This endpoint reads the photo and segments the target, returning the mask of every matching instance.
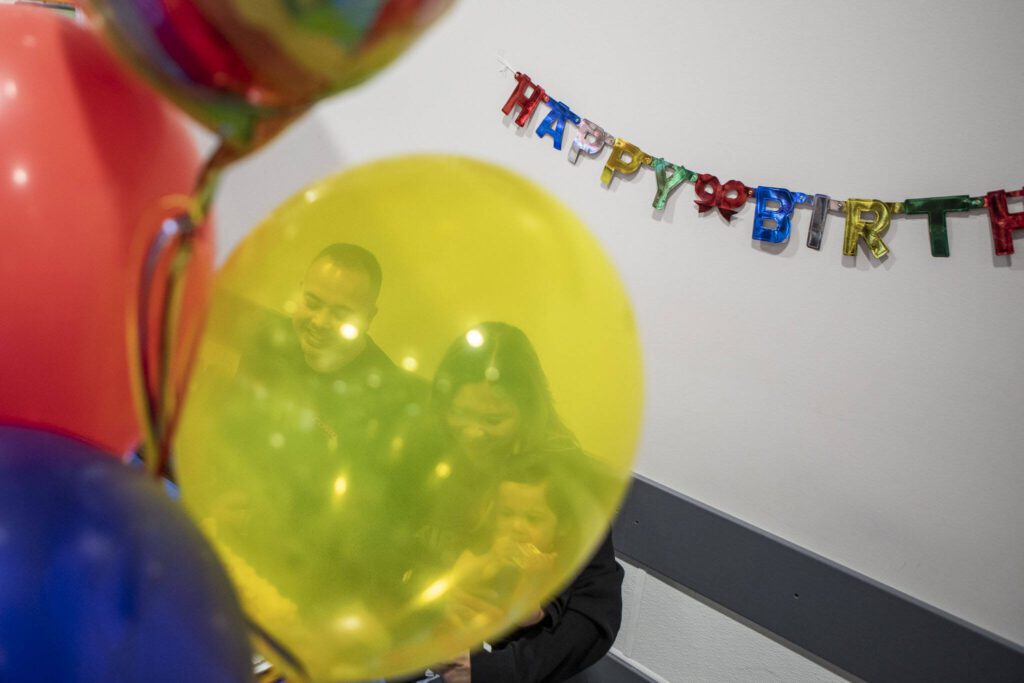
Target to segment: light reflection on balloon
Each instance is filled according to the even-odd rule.
[[[29,180],[29,176],[27,170],[23,167],[20,166],[15,168],[12,174],[12,181],[17,187],[25,186]]]

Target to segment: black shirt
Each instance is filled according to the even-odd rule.
[[[544,608],[545,616],[540,623],[516,631],[493,645],[491,652],[481,651],[471,654],[471,675],[474,683],[555,683],[566,680],[600,660],[610,648],[619,630],[622,610],[621,587],[624,574],[622,567],[616,561],[610,532],[584,569],[562,593]]]

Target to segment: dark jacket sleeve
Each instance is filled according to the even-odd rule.
[[[594,664],[606,654],[616,637],[621,621],[621,589],[623,570],[615,559],[610,533],[587,565],[566,590],[544,609],[545,617],[541,624],[515,632],[489,652],[482,651],[471,654],[471,675],[473,683],[558,683]]]

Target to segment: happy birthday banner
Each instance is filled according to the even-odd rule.
[[[568,156],[570,163],[576,164],[581,153],[595,158],[607,146],[612,148],[601,174],[601,183],[609,187],[617,173],[623,176],[635,174],[643,165],[652,168],[656,174],[657,189],[653,202],[654,209],[663,210],[670,196],[685,182],[694,182],[698,212],[703,213],[717,209],[728,221],[751,199],[755,202],[752,238],[771,243],[782,243],[790,240],[792,216],[797,207],[810,207],[811,213],[807,242],[809,248],[819,250],[829,212],[845,216],[843,255],[856,256],[858,242],[863,241],[874,256],[880,260],[890,251],[883,238],[895,216],[927,214],[932,257],[950,256],[946,214],[986,210],[990,219],[995,255],[1014,254],[1013,232],[1024,229],[1024,212],[1009,212],[1008,198],[1024,196],[1024,190],[994,190],[978,197],[963,195],[907,199],[901,202],[890,202],[877,199],[856,199],[836,200],[825,194],[798,192],[779,187],[759,186],[754,188],[738,180],[721,181],[714,174],[697,172],[647,153],[625,139],[609,134],[599,125],[574,113],[567,104],[552,97],[526,74],[516,71],[516,85],[502,109],[507,116],[518,108],[514,123],[522,129],[527,126],[540,102],[551,108],[536,130],[537,137],[551,136],[555,150],[561,150],[566,122],[577,128]]]

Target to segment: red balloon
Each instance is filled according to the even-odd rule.
[[[132,400],[125,320],[142,265],[140,245],[160,228],[156,215],[162,196],[190,193],[201,164],[190,134],[181,120],[154,92],[122,68],[95,33],[47,9],[0,5],[0,348],[0,421],[39,426],[71,434],[113,453],[123,453],[137,444],[140,431]],[[192,260],[184,304],[184,325],[195,325],[212,273],[212,229],[204,226]]]

